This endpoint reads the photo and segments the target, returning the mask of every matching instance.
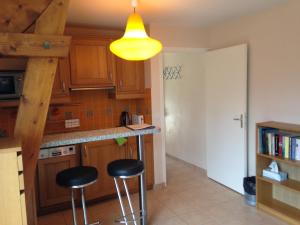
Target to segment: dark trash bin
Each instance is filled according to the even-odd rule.
[[[256,206],[256,177],[254,176],[250,177],[245,177],[243,181],[243,185],[245,193],[245,200],[246,204],[253,206]]]

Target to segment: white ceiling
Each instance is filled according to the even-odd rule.
[[[172,25],[177,25],[194,26],[198,27],[205,26],[225,20],[255,13],[281,3],[287,2],[289,0],[139,0],[139,5],[137,10],[142,16],[146,24],[155,23],[160,23]],[[68,21],[71,24],[78,24],[94,26],[111,27],[124,27],[128,16],[132,11],[131,4],[131,0],[71,0]]]

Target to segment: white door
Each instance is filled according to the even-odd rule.
[[[247,137],[246,132],[247,100],[247,44],[210,51],[206,53],[205,61],[206,73],[205,77],[206,81],[206,138],[207,164],[207,173],[208,177],[238,192],[243,194],[243,179],[246,175],[247,167]]]

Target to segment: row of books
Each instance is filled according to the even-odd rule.
[[[271,155],[293,160],[300,160],[300,138],[299,134],[287,133],[277,130],[279,129],[269,128],[260,128],[259,131],[259,149],[260,153],[265,154]]]

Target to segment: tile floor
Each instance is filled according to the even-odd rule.
[[[148,203],[149,225],[243,225],[282,225],[287,224],[260,211],[257,211],[256,208],[245,205],[242,196],[214,182],[207,178],[205,171],[167,156],[167,170],[168,186],[164,188],[158,188],[155,190],[148,191]],[[88,208],[89,217],[91,222],[98,218],[102,219],[103,225],[112,225],[114,220],[119,215],[119,206],[117,200],[112,200],[99,204],[93,205]],[[72,225],[71,209],[53,214],[47,215],[39,218],[38,225]],[[132,197],[136,208],[138,204],[138,197],[136,194]],[[82,213],[79,209],[79,219],[82,219]]]

